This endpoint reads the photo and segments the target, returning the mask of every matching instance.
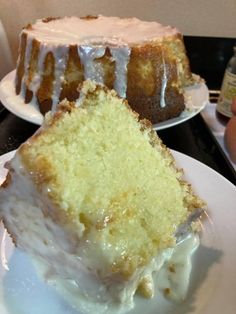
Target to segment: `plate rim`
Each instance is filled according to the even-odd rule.
[[[5,108],[18,117],[22,119],[37,125],[42,125],[43,120],[43,116],[33,105],[23,103],[20,95],[12,94],[7,93],[4,89],[4,84],[11,84],[11,89],[14,88],[14,81],[16,69],[8,73],[0,82],[0,100]],[[200,83],[196,83],[191,86],[185,88],[186,91],[189,88],[195,88],[198,86],[204,88],[207,94],[206,98],[202,104],[194,110],[190,111],[186,109],[177,117],[159,123],[153,124],[153,129],[156,131],[162,130],[171,127],[175,126],[184,122],[192,118],[196,115],[202,111],[209,101],[209,93],[208,89],[206,85],[202,80]],[[6,99],[12,96],[16,99],[22,103],[16,108],[14,105],[14,100],[11,102]],[[30,106],[30,110],[33,111],[32,115],[28,112],[26,106]]]

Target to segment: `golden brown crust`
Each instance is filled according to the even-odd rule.
[[[158,40],[142,45],[138,44],[131,47],[131,54],[127,69],[127,98],[130,105],[134,110],[140,113],[141,117],[149,119],[153,124],[162,121],[178,116],[185,108],[183,95],[180,88],[183,84],[187,85],[193,82],[188,60],[183,42],[182,35],[179,33],[162,41]],[[78,54],[78,47],[75,45],[70,45],[69,52],[61,92],[59,96],[60,101],[66,98],[70,101],[76,100],[79,96],[77,87],[84,79],[84,69]],[[37,96],[40,111],[44,114],[51,109],[52,103],[52,91],[53,85],[55,64],[54,55],[49,58],[47,53],[45,64],[45,72]],[[104,70],[104,84],[110,88],[114,88],[115,76],[115,63],[108,48],[106,48],[105,55],[95,60]],[[28,82],[26,82],[26,90],[25,103],[32,101],[33,95],[29,87],[34,75],[39,70],[37,65],[40,43],[34,40],[32,47],[32,53],[29,66],[30,76]],[[20,61],[17,68],[16,78],[16,93],[19,94],[22,88],[21,83],[24,72],[24,63],[27,35],[23,32],[21,36],[22,42],[20,49]],[[163,82],[164,68],[166,71],[168,79],[165,89],[164,97],[165,105],[160,107],[160,102],[163,97]],[[98,17],[89,15],[81,18],[88,20],[97,18]],[[47,23],[58,18],[49,17],[42,21]],[[183,67],[179,70],[179,64]]]
[[[115,62],[113,59],[109,49],[107,48],[106,48],[104,56],[100,58],[96,59],[96,63],[98,63],[104,70],[104,83],[107,87],[111,89],[114,88],[115,78]]]
[[[17,68],[16,71],[16,93],[17,95],[20,94],[22,86],[22,80],[24,73],[24,69],[25,55],[27,39],[27,34],[23,32],[21,36],[20,47],[19,51],[20,51]]]
[[[4,181],[0,186],[2,188],[7,188],[11,183],[11,176],[10,172],[8,172]]]
[[[7,226],[9,225],[8,224],[6,220],[7,219],[2,218],[2,221],[4,226],[7,231],[8,234],[11,238],[13,243],[17,248],[17,237],[11,232],[11,228]]]
[[[99,16],[90,15],[86,15],[88,16],[81,17],[79,18],[89,20],[93,19],[97,19],[98,17]]]
[[[48,52],[45,58],[44,65],[44,73],[42,77],[42,81],[39,89],[37,93],[37,97],[41,113],[45,114],[51,109],[52,105],[52,100],[53,84],[55,77],[55,60],[52,52]]]
[[[78,50],[76,45],[72,45],[69,47],[69,51],[67,64],[65,72],[64,83],[63,81],[61,93],[59,98],[61,102],[65,98],[70,101],[74,101],[75,100],[79,97],[79,93],[77,90],[78,85],[83,82],[84,78],[84,71],[83,66],[80,61],[79,55],[78,54]]]
[[[48,18],[43,18],[42,21],[44,23],[48,23],[55,20],[61,19],[61,17],[46,17]]]
[[[40,42],[35,39],[32,42],[32,46],[30,59],[28,73],[28,80],[26,83],[26,90],[25,99],[25,103],[30,103],[33,97],[33,93],[28,87],[29,85],[32,81],[35,73],[37,73],[38,69],[38,62],[37,62],[39,55],[40,46]]]
[[[151,45],[148,44],[144,46],[133,47],[131,52],[130,61],[128,65],[128,73],[127,98],[132,108],[136,111],[140,113],[141,117],[149,119],[152,123],[156,123],[162,121],[178,116],[184,109],[184,97],[174,85],[178,85],[177,69],[176,67],[175,60],[170,60],[166,47],[161,44]],[[163,82],[163,79],[166,72],[167,78],[167,82]],[[164,107],[160,105],[161,101],[164,101]],[[164,91],[163,89],[163,84],[166,84]]]
[[[151,124],[148,120],[144,119],[139,121],[143,127],[144,128],[149,129],[149,133],[150,141],[151,145],[155,147],[162,155],[164,160],[168,161],[169,166],[174,170],[174,172],[179,174],[178,180],[183,189],[184,191],[185,189],[184,205],[188,208],[188,212],[190,213],[199,208],[206,208],[206,203],[195,194],[191,185],[181,178],[183,174],[183,170],[178,168],[176,164],[175,160],[169,148],[165,146],[159,137],[157,137],[156,132],[152,129],[152,125]]]
[[[30,23],[26,25],[23,29],[29,30],[33,30],[33,28],[32,23],[31,25]]]

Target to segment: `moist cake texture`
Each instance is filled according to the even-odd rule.
[[[134,18],[124,18],[99,16],[95,17],[89,16],[85,18],[70,17],[58,18],[51,18],[39,20],[23,29],[20,36],[19,56],[16,73],[16,93],[21,95],[26,102],[38,107],[40,111],[44,114],[51,109],[55,110],[58,102],[66,98],[70,101],[75,101],[79,95],[76,87],[86,79],[94,80],[99,83],[103,83],[109,88],[115,89],[120,96],[128,99],[130,106],[143,117],[154,123],[178,116],[185,108],[184,104],[183,87],[194,83],[190,69],[181,33],[176,29],[169,26],[163,26],[156,22],[147,22]]]
[[[115,92],[87,80],[83,85],[80,100],[76,103],[63,101],[55,114],[48,113],[43,125],[36,134],[20,147],[12,161],[7,166],[9,170],[7,178],[0,191],[0,204],[1,216],[16,245],[47,266],[48,270],[46,277],[56,275],[65,280],[75,280],[78,284],[78,293],[93,302],[104,303],[130,304],[137,289],[146,297],[153,296],[152,272],[160,268],[160,263],[154,262],[155,258],[162,255],[164,250],[175,246],[178,227],[187,221],[197,208],[201,208],[204,204],[194,193],[190,185],[182,179],[182,171],[176,168],[172,155],[150,127],[150,122],[139,119],[137,114],[131,110],[126,101],[116,96]]]

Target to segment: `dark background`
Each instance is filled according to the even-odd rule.
[[[218,90],[220,89],[224,73],[226,66],[229,60],[233,54],[233,48],[236,43],[236,39],[228,38],[199,37],[191,36],[184,36],[184,40],[187,52],[190,62],[192,72],[197,74],[204,78],[209,89],[212,90]]]

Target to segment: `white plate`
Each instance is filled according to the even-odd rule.
[[[21,96],[15,94],[15,87],[14,82],[15,74],[15,70],[6,75],[5,77],[0,83],[0,100],[5,107],[11,112],[17,116],[23,119],[41,126],[43,119],[43,115],[39,111],[37,107],[30,104],[25,104]],[[188,120],[198,114],[205,106],[209,101],[209,94],[207,86],[203,83],[196,84],[190,87],[185,88],[186,107],[189,109],[184,110],[179,117],[167,120],[163,122],[158,123],[153,126],[155,130],[159,130],[171,127],[184,122],[184,121]]]
[[[43,121],[43,116],[36,107],[30,104],[25,104],[23,99],[20,95],[16,95],[15,90],[15,70],[8,74],[1,80],[0,85],[0,100],[5,107],[11,112],[17,116],[25,120],[33,123],[39,125],[41,125]]]
[[[187,300],[179,305],[167,301],[158,294],[153,300],[136,299],[136,308],[130,313],[143,314],[236,314],[236,252],[235,248],[236,230],[236,187],[219,174],[203,164],[187,156],[177,152],[173,152],[177,164],[185,170],[186,178],[192,185],[198,194],[207,201],[209,218],[204,221],[204,228],[201,241],[201,245],[195,254],[193,262],[193,268],[189,293]],[[25,254],[14,248],[11,240],[1,225],[0,232],[1,245],[0,282],[0,314],[74,314],[78,313],[59,297],[53,289],[38,279],[30,260]],[[14,151],[0,157],[0,183],[4,179],[6,172],[2,165],[13,156]]]

